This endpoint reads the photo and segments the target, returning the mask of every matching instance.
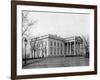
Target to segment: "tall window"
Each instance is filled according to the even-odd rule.
[[[61,42],[61,46],[62,48],[62,44]]]
[[[61,47],[61,54],[63,54],[63,49]]]
[[[52,48],[52,46],[50,50],[52,56],[52,50],[53,52]]]
[[[52,40],[50,43],[50,46],[52,46]]]
[[[56,42],[54,42],[54,46],[56,46]]]
[[[58,53],[56,54],[59,54],[59,48],[57,48]]]
[[[59,43],[57,45],[59,48]]]
[[[61,43],[59,43],[59,47],[61,47]]]

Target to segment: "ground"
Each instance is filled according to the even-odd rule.
[[[23,66],[23,69],[38,68],[44,68],[57,67],[64,67],[77,66],[88,66],[89,64],[89,58],[83,57],[77,56],[79,57],[52,57],[42,58],[38,59],[28,60],[26,65]],[[23,63],[24,65],[24,60]]]

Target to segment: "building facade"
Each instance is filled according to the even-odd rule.
[[[46,35],[34,38],[30,40],[31,50],[31,55],[30,53],[31,58],[39,58],[43,57],[58,56],[80,56],[84,55],[83,50],[83,46],[82,42],[83,42],[80,36],[75,36],[67,38],[63,38],[56,36],[58,35],[53,35],[50,34]]]

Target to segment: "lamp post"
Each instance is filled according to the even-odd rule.
[[[25,64],[27,64],[26,59],[26,50],[27,42],[28,42],[26,38],[24,39],[25,47]]]

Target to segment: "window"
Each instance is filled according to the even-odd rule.
[[[49,55],[52,55],[52,47],[50,48],[50,52],[51,54]]]
[[[63,54],[63,49],[61,47],[61,54]]]
[[[56,42],[54,42],[54,46],[56,46]]]
[[[57,45],[59,48],[59,43]]]
[[[52,40],[50,43],[50,46],[52,46]]]
[[[59,47],[61,47],[61,43],[59,43]]]
[[[38,41],[37,45],[38,49],[40,47],[40,43]]]
[[[61,42],[61,46],[62,48],[62,44]]]

